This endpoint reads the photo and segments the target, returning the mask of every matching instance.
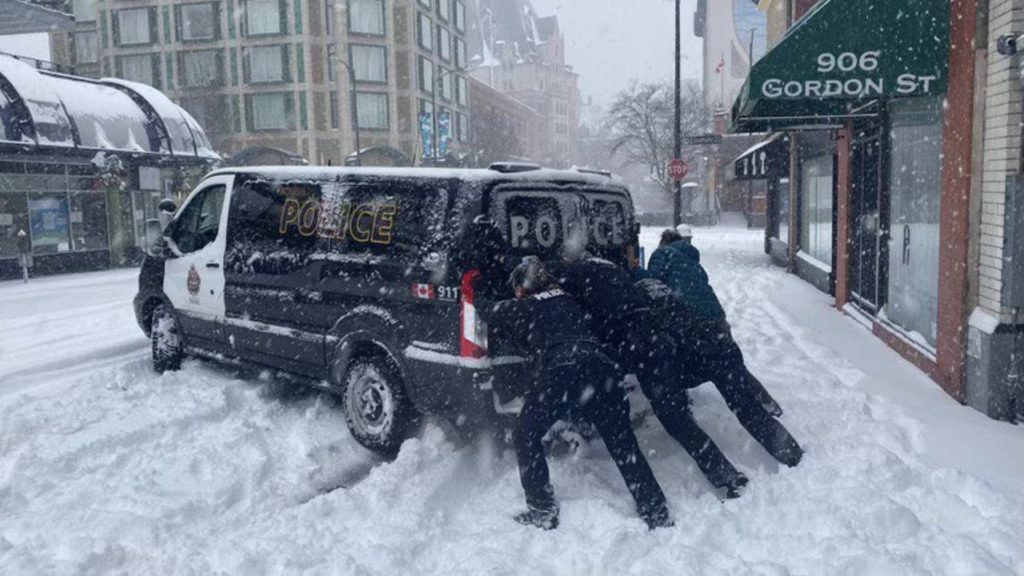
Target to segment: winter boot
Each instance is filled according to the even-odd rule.
[[[545,510],[532,508],[515,516],[515,520],[519,523],[528,526],[532,526],[540,528],[544,530],[552,530],[557,528],[559,524],[558,514],[559,512],[557,507]]]
[[[724,485],[726,499],[735,499],[740,497],[749,480],[743,473],[737,471]]]
[[[652,510],[639,512],[642,518],[648,526],[649,530],[653,530],[659,528],[669,528],[674,526],[674,522],[671,520],[667,506],[663,504]]]

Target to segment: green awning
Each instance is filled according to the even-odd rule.
[[[754,65],[733,107],[733,129],[740,132],[759,131],[805,125],[834,124],[861,114],[856,111],[869,102],[891,98],[943,95],[947,90],[948,79],[950,0],[823,0],[794,25],[779,44]]]

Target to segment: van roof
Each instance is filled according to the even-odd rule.
[[[618,190],[625,190],[626,186],[619,179],[593,173],[574,170],[557,170],[544,168],[519,172],[508,173],[490,169],[409,168],[365,167],[321,167],[299,166],[248,166],[226,168],[213,171],[206,176],[238,174],[252,174],[274,179],[332,180],[341,176],[352,175],[374,176],[384,178],[453,179],[476,182],[498,181],[507,182],[544,182],[575,183],[598,187],[605,187]]]

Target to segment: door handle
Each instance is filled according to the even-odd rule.
[[[205,264],[207,268],[211,268],[215,269],[220,268],[220,264],[216,262],[209,262]]]

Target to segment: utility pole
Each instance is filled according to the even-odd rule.
[[[681,120],[681,72],[680,68],[681,60],[681,0],[675,0],[675,58],[674,62],[675,70],[675,111],[674,134],[674,159],[681,158],[682,149]],[[674,182],[673,220],[674,226],[682,224],[682,192],[681,179]]]

